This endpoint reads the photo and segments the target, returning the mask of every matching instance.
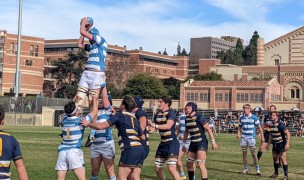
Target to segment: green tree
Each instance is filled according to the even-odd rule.
[[[107,87],[108,93],[111,94],[112,98],[116,98],[119,99],[123,97],[122,94],[122,90],[118,89],[113,83],[109,82],[108,81],[106,85]]]
[[[55,79],[57,79],[57,85],[56,83],[57,90],[54,96],[60,98],[72,98],[75,96],[77,89],[79,80],[80,80],[82,72],[83,72],[87,58],[85,51],[81,50],[76,53],[74,52],[69,52],[65,57],[65,59],[61,59],[53,60],[51,61],[53,66],[56,66],[50,70],[50,73],[54,74]]]
[[[151,99],[155,99],[159,98],[164,95],[168,95],[168,93],[161,81],[155,77],[145,73],[138,73],[131,77],[128,81],[125,88],[123,90],[123,95],[130,95],[134,96],[137,95],[142,97],[143,98]]]
[[[181,48],[180,43],[178,43],[177,50],[177,56],[181,56]]]
[[[223,51],[223,50],[218,52],[217,54],[217,58],[220,59],[222,64],[226,64],[243,65],[244,63],[243,56],[243,47],[242,43],[240,39],[239,38],[236,44],[236,47],[228,50],[227,51]]]
[[[171,97],[173,99],[179,99],[180,95],[180,85],[181,81],[178,81],[180,80],[173,78],[175,77],[172,77],[164,79],[163,78],[162,82],[164,86],[168,91],[168,93]]]
[[[158,51],[158,54],[162,54],[161,51]]]
[[[185,49],[184,47],[181,54],[181,56],[188,56],[188,54]]]
[[[258,81],[268,81],[272,79],[273,77],[269,74],[262,74],[258,76],[254,76],[251,80]]]
[[[166,52],[166,47],[163,53],[163,55],[168,55],[167,50]]]
[[[217,72],[211,71],[211,72],[203,74],[197,74],[188,76],[184,82],[185,82],[190,79],[192,79],[200,81],[219,81],[224,80],[222,76],[222,74],[218,74]]]
[[[258,33],[259,32],[255,31],[252,37],[248,46],[247,45],[243,53],[244,63],[246,65],[257,65],[257,41],[259,37]]]

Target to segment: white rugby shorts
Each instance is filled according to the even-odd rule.
[[[105,74],[104,72],[100,72],[85,70],[82,74],[81,78],[78,85],[79,87],[83,87],[89,89],[99,89],[105,86]]]
[[[75,148],[73,149],[72,149],[60,151],[58,157],[56,165],[55,170],[59,170],[63,171],[66,170],[70,170],[79,168],[84,167],[85,163],[84,162],[84,155],[82,150],[80,149]]]
[[[108,159],[114,159],[115,155],[115,145],[114,140],[112,140],[107,142],[101,143],[93,143],[91,146],[91,158],[102,157]]]
[[[241,138],[240,146],[243,147],[255,147],[256,145],[256,140],[253,138]]]

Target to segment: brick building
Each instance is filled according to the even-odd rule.
[[[273,79],[269,81],[198,81],[190,80],[181,85],[180,106],[183,107],[185,106],[187,102],[192,101],[197,103],[199,108],[204,109],[242,109],[242,105],[246,103],[250,103],[254,107],[268,107],[273,102],[277,102],[282,101],[282,92],[283,94],[282,86],[275,80],[277,79]]]
[[[141,50],[127,50],[126,47],[123,47],[115,45],[108,45],[108,54],[106,60],[107,70],[112,72],[107,72],[107,78],[113,80],[115,85],[119,85],[126,82],[127,78],[133,75],[128,72],[129,68],[135,72],[145,72],[154,75],[158,78],[162,79],[171,77],[175,77],[176,79],[183,80],[188,76],[188,57],[182,56],[169,56],[145,51]],[[44,68],[45,66],[44,75],[44,93],[47,94],[51,90],[56,88],[55,83],[54,75],[50,73],[49,69],[51,68],[51,60],[60,58],[64,59],[66,54],[70,51],[76,52],[80,50],[77,46],[77,39],[67,39],[63,40],[45,40],[45,60]],[[116,71],[110,71],[114,69]]]
[[[223,78],[230,81],[251,80],[255,78],[263,78],[267,77],[274,78],[282,85],[283,89],[281,96],[282,96],[282,102],[271,102],[285,109],[292,107],[296,107],[304,110],[304,34],[304,26],[295,30],[273,40],[265,44],[262,38],[258,39],[257,66],[244,66],[226,65],[220,64],[220,60],[216,59],[200,59],[198,71],[200,73],[205,73],[213,71],[223,75]]]
[[[21,36],[21,44],[20,61],[21,83],[21,87],[20,92],[23,96],[28,95],[39,95],[42,91],[43,82],[44,60],[44,39],[42,38],[26,36]],[[0,82],[0,95],[9,94],[11,88],[13,88],[16,69],[17,51],[17,46],[18,36],[14,34],[10,34],[5,31],[0,30],[0,71],[1,75]]]

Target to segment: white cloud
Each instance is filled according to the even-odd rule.
[[[189,53],[190,47],[190,38],[194,37],[213,36],[217,37],[225,35],[230,35],[240,37],[248,41],[256,29],[259,32],[260,36],[264,37],[266,42],[278,37],[296,28],[285,24],[277,24],[266,22],[262,19],[268,10],[266,4],[261,2],[274,3],[274,0],[257,0],[255,7],[260,7],[258,11],[250,10],[250,2],[248,5],[241,0],[230,1],[226,0],[214,0],[213,5],[231,13],[231,15],[245,17],[239,22],[227,22],[219,24],[210,25],[202,20],[200,22],[195,21],[196,17],[191,17],[192,19],[183,18],[178,16],[178,12],[182,12],[187,6],[186,2],[177,0],[172,1],[162,0],[130,2],[122,1],[107,1],[112,5],[93,4],[93,1],[73,0],[50,0],[46,1],[42,0],[29,0],[23,2],[23,34],[40,37],[47,39],[64,39],[73,38],[75,39],[79,37],[79,27],[80,19],[85,16],[94,17],[95,25],[107,40],[109,44],[122,46],[126,45],[128,49],[137,49],[140,47],[147,51],[155,52],[162,51],[167,47],[167,52],[171,55],[175,54],[178,41]],[[18,3],[11,1],[0,2],[0,17],[1,25],[0,29],[6,29],[11,33],[17,33],[18,15]],[[247,20],[247,16],[254,16],[259,13],[261,21],[252,22]],[[232,9],[249,8],[247,11],[235,11]]]

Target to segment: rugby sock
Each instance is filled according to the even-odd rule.
[[[93,176],[95,177],[91,176],[90,180],[98,180],[98,176]]]
[[[202,180],[208,180],[208,178],[202,178]]]
[[[288,176],[288,165],[283,165],[284,175],[284,176]]]
[[[194,171],[188,171],[189,180],[194,180]]]
[[[244,170],[247,170],[248,172],[248,165],[244,165]]]
[[[114,177],[110,177],[110,180],[116,180],[116,176],[112,176]]]
[[[263,153],[262,151],[258,151],[257,157],[259,161],[259,159],[260,159]]]
[[[186,175],[185,174],[184,172],[180,172],[180,176],[182,177]]]
[[[259,165],[256,165],[256,170],[260,170],[260,169]]]
[[[279,163],[274,163],[274,167],[275,173],[274,174],[278,175]]]

